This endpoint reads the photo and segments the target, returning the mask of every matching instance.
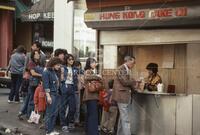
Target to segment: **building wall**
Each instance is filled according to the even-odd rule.
[[[27,50],[28,51],[30,50],[32,41],[32,23],[27,23],[17,22],[16,25],[16,32],[14,34],[14,44],[16,48],[19,45],[23,45]]]
[[[8,64],[9,59],[13,45],[13,12],[11,11],[4,10],[0,10],[0,67],[6,67]]]
[[[110,7],[123,6],[138,5],[145,4],[160,3],[165,3],[165,4],[170,2],[185,1],[190,1],[188,0],[94,0],[96,1],[92,0],[87,0],[87,5],[88,9],[98,9]]]
[[[72,1],[68,3],[67,2],[66,0],[55,0],[54,5],[54,50],[58,48],[63,48],[67,49],[69,53],[72,53],[73,37],[73,16],[74,6],[74,2]]]

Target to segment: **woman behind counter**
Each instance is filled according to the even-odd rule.
[[[147,83],[145,85],[145,89],[149,90],[150,91],[157,91],[157,85],[160,83],[162,83],[162,80],[159,74],[158,73],[158,64],[154,63],[149,63],[146,67],[147,71],[148,69],[148,74],[149,74],[147,79]]]

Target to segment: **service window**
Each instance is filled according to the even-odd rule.
[[[133,76],[134,78],[147,77],[148,75],[146,68],[146,66],[150,63],[157,63],[159,68],[158,74],[162,77],[162,80],[164,84],[165,93],[169,88],[170,87],[175,87],[175,92],[178,93],[185,93],[186,91],[186,77],[187,73],[186,64],[186,45],[184,44],[177,45],[160,45],[132,46],[119,46],[118,49],[118,65],[122,65],[124,56],[129,55],[134,55],[136,58],[136,65],[134,69],[133,70]]]

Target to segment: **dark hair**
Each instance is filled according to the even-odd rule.
[[[114,80],[112,79],[108,81],[108,85],[109,89],[112,89],[113,88]]]
[[[42,46],[40,42],[38,41],[34,41],[36,42],[33,42],[32,47],[34,44],[38,47],[36,48],[39,48],[39,51],[42,47]]]
[[[151,70],[155,75],[158,71],[158,64],[154,63],[149,63],[146,67],[147,70]]]
[[[75,61],[74,64],[75,67],[82,66],[82,65],[80,61]]]
[[[36,50],[34,51],[32,51],[31,54],[31,60],[35,63],[39,65],[41,63],[38,61],[36,62],[34,58],[36,52],[38,52],[39,55],[40,53],[40,51]]]
[[[26,48],[25,50],[24,46],[20,45],[16,48],[16,51],[14,52],[23,53],[25,54],[26,52]]]
[[[62,62],[59,58],[55,57],[52,57],[54,58],[51,58],[47,64],[47,68],[52,68],[54,66],[58,64],[62,64]]]
[[[66,65],[68,64],[67,60],[71,57],[74,61],[74,56],[72,54],[68,54],[66,58]],[[73,65],[74,67],[74,64]]]
[[[54,51],[54,56],[57,57],[61,54],[67,55],[68,53],[66,49],[63,49],[59,48]]]
[[[90,67],[91,63],[93,63],[97,61],[93,58],[89,58],[86,60],[86,64],[84,69],[86,70],[91,69],[91,65]]]

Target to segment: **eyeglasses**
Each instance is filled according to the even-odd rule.
[[[67,59],[70,61],[74,61],[74,59]]]

